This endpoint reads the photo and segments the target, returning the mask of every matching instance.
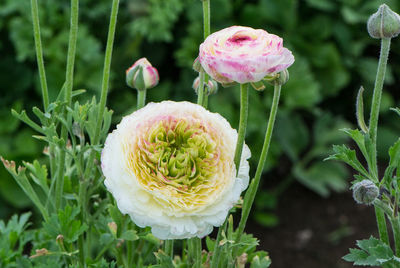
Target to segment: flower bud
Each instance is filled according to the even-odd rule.
[[[371,205],[374,201],[379,195],[379,189],[372,181],[368,180],[363,180],[363,181],[356,183],[353,187],[353,197],[356,202],[360,204],[362,204]]]
[[[141,58],[134,63],[126,72],[126,82],[129,87],[134,88],[138,90],[144,90],[155,87],[159,81],[159,77],[157,69],[152,66],[149,61],[145,58]]]
[[[207,85],[205,85],[206,92],[204,93],[208,96],[209,95],[216,94],[218,90],[218,83],[215,81],[211,79],[210,78]],[[198,94],[198,90],[200,81],[200,77],[197,77],[194,81],[192,86],[196,93],[197,94]]]
[[[386,4],[382,4],[379,8],[377,12],[371,15],[368,21],[367,25],[367,29],[370,36],[377,39],[386,38],[393,38],[397,36],[400,32],[400,16],[396,13],[391,10]]]

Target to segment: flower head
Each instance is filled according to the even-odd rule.
[[[206,72],[215,80],[224,84],[229,84],[233,82],[244,83],[261,81],[265,76],[278,73],[293,64],[294,58],[291,52],[287,49],[283,47],[283,39],[277,36],[260,29],[254,29],[249,27],[233,26],[211,34],[200,46],[199,61]]]
[[[193,237],[202,237],[210,233],[213,227],[223,223],[229,211],[239,199],[242,191],[247,187],[249,166],[246,159],[250,157],[250,152],[247,146],[244,147],[241,164],[237,176],[234,161],[234,155],[237,133],[220,114],[210,112],[198,105],[186,102],[165,101],[160,103],[152,103],[124,118],[114,131],[107,137],[101,160],[106,187],[113,195],[121,212],[129,215],[139,227],[151,226],[153,234],[160,239],[177,239]]]
[[[139,90],[143,90],[155,87],[159,81],[159,77],[157,69],[152,66],[149,61],[145,58],[141,58],[134,63],[131,67],[126,70],[126,82],[129,87],[135,88]]]

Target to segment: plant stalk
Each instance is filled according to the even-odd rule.
[[[47,83],[46,74],[44,65],[42,45],[41,41],[40,26],[38,10],[38,5],[37,0],[31,0],[31,10],[33,23],[34,37],[37,61],[39,73],[42,95],[44,109],[46,112],[49,105],[49,99]]]
[[[74,72],[74,67],[76,52],[77,35],[78,31],[79,7],[79,0],[71,0],[71,13],[70,28],[68,48],[67,61],[66,71],[65,94],[64,99],[69,107],[70,106],[72,97],[73,82]],[[65,160],[65,156],[66,152],[64,150],[60,150],[58,169],[56,180],[55,192],[56,202],[56,208],[57,210],[61,207],[63,191],[64,182]],[[61,129],[61,137],[64,141],[67,145],[68,135],[67,128],[63,125]],[[66,111],[63,111],[64,115],[66,115]]]
[[[373,156],[372,161],[374,162],[370,165],[374,168],[373,172],[378,175],[377,160],[377,130],[381,98],[385,75],[388,58],[390,48],[391,38],[381,38],[381,48],[378,66],[375,83],[372,100],[371,110],[369,124],[369,134],[371,138],[372,144]],[[375,206],[375,211],[379,233],[382,241],[389,244],[388,232],[384,213],[380,208]]]
[[[204,106],[202,107],[207,107],[207,102],[208,96],[204,91],[204,84],[208,84],[208,73],[207,75],[201,67],[199,83],[198,94],[197,104]],[[210,34],[210,0],[202,0],[203,14],[203,29],[204,39],[206,39]]]
[[[239,171],[241,157],[244,143],[246,130],[247,126],[248,112],[248,96],[249,94],[248,89],[248,85],[247,83],[245,84],[240,84],[240,93],[241,97],[240,106],[240,113],[239,126],[237,142],[235,152],[234,158],[234,162],[236,169],[237,174]]]
[[[262,150],[257,167],[255,177],[251,182],[249,188],[245,194],[241,217],[234,242],[239,243],[245,227],[257,191],[262,173],[267,156],[273,131],[275,121],[278,108],[279,101],[281,89],[281,84],[276,83],[274,87],[274,91],[273,100],[268,123],[263,146]],[[232,255],[235,257],[236,253]]]
[[[144,107],[145,106],[146,96],[147,90],[145,89],[143,90],[137,90],[138,94],[137,101],[137,108],[138,110]]]

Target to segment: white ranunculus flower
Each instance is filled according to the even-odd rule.
[[[203,237],[210,233],[214,226],[220,226],[224,221],[229,211],[239,199],[242,191],[247,188],[249,179],[249,165],[247,160],[250,156],[250,149],[245,144],[237,177],[234,162],[234,156],[237,133],[223,117],[216,113],[211,113],[199,105],[187,102],[164,101],[160,103],[152,103],[124,118],[114,131],[108,135],[101,157],[102,170],[106,178],[105,185],[114,197],[121,212],[129,215],[136,224],[141,227],[151,226],[153,234],[160,239],[180,239],[194,237]]]

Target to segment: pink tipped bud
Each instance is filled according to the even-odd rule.
[[[216,94],[218,90],[218,83],[215,81],[211,79],[210,78],[206,86],[205,84],[205,90],[206,88],[205,94],[208,95]],[[200,77],[197,77],[194,81],[192,86],[196,93],[197,94],[198,94],[198,90],[200,82]]]
[[[134,63],[126,72],[126,82],[128,86],[134,88],[138,90],[144,90],[155,87],[159,81],[159,77],[157,69],[152,66],[149,61],[145,58],[141,58]]]

